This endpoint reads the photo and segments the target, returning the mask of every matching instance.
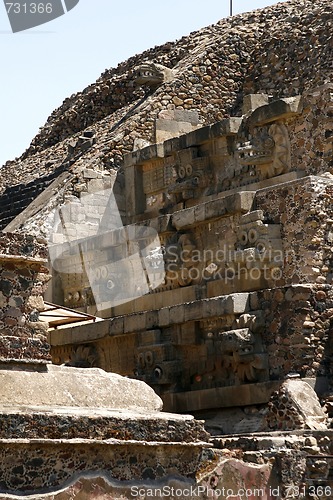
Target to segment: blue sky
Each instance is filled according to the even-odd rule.
[[[80,0],[79,4],[65,15],[51,22],[28,31],[12,34],[3,1],[0,5],[1,88],[0,97],[0,108],[2,116],[0,123],[0,165],[22,154],[52,111],[60,105],[65,98],[94,82],[106,68],[113,67],[130,56],[156,45],[175,40],[207,25],[212,24],[229,15],[230,0],[170,0],[166,1],[148,0],[128,0],[123,2],[110,0]],[[235,14],[275,4],[277,0],[233,0],[233,10]]]

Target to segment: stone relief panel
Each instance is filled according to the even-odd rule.
[[[252,134],[249,134],[246,141],[236,143],[235,158],[238,165],[249,167],[249,174],[255,177],[258,176],[260,180],[276,176],[286,172],[290,169],[290,141],[287,127],[282,123],[278,122],[268,126],[255,127]]]
[[[177,177],[176,182],[168,187],[168,192],[174,195],[176,203],[192,199],[200,198],[213,182],[213,171],[208,157],[200,157],[198,148],[189,148],[179,152],[177,156],[177,166],[176,164]]]
[[[180,151],[174,155],[161,159],[152,162],[148,162],[142,166],[142,174],[143,192],[145,200],[145,213],[150,216],[163,213],[167,211],[173,211],[175,207],[182,208],[180,204],[192,199],[196,199],[213,189],[214,181],[214,173],[208,156],[199,156],[199,148],[189,148]]]
[[[171,197],[167,192],[167,187],[175,181],[177,177],[177,173],[176,164],[173,157],[168,157],[168,158],[150,162],[143,166],[142,174],[143,178],[143,188],[145,200],[146,210],[147,213],[162,209],[172,203],[173,201]]]
[[[157,298],[160,293],[194,286],[206,288],[209,296],[257,289],[263,286],[280,286],[284,270],[284,255],[282,244],[280,224],[266,223],[263,211],[256,210],[244,215],[237,214],[227,217],[213,218],[186,231],[177,232],[170,227],[159,235],[160,246],[158,250],[147,229],[147,237],[129,239],[123,235],[120,230],[92,239],[88,245],[82,247],[82,254],[68,255],[64,261],[61,274],[65,305],[74,308],[94,307],[95,301],[90,287],[94,286],[94,293],[102,304],[112,301],[113,307],[126,302],[125,298],[134,301],[145,295],[156,296],[155,302],[146,302],[145,308],[162,307],[163,303]],[[145,268],[142,270],[142,260],[134,261],[134,255],[141,255],[145,260]],[[88,277],[85,272],[85,267],[91,269]],[[80,268],[82,273],[72,271]],[[140,231],[138,226],[134,232]]]
[[[269,380],[268,371],[268,356],[264,348],[261,334],[263,327],[263,323],[260,312],[253,314],[244,314],[238,317],[229,315],[181,324],[163,329],[148,331],[138,334],[138,346],[136,350],[136,363],[135,376],[151,385],[159,392],[172,392],[207,389],[217,387],[225,387],[235,385],[251,384]]]
[[[293,170],[291,163],[292,148],[291,143],[296,121],[302,114],[302,101],[299,97],[282,99],[260,106],[242,117],[232,117],[183,135],[145,149],[126,158],[126,171],[129,166],[132,178],[131,182],[140,192],[141,188],[135,180],[142,176],[142,190],[140,194],[134,193],[133,197],[144,198],[144,203],[138,203],[131,215],[135,216],[145,214],[151,218],[157,213],[173,212],[193,205],[195,201],[219,193],[237,189],[242,186],[258,183],[264,183],[267,179],[280,176]]]
[[[134,373],[136,377],[157,388],[158,392],[162,386],[165,391],[166,387],[175,389],[181,377],[181,358],[176,346],[171,341],[168,331],[157,329],[140,333],[137,338],[138,346],[136,350],[135,369]]]
[[[70,356],[70,358],[66,364],[66,366],[76,367],[81,368],[90,368],[98,366],[98,357],[96,349],[93,345],[80,345],[73,350]]]
[[[225,284],[225,293],[229,293],[228,286],[233,282],[236,291],[241,291],[243,285],[246,281],[250,289],[264,283],[274,286],[281,280],[283,275],[284,257],[281,235],[281,225],[266,223],[263,212],[257,210],[246,214],[223,218],[195,227],[193,232],[197,247],[193,252],[192,258],[195,262],[198,277],[197,283],[209,283],[220,280]]]
[[[207,350],[207,362],[204,370],[195,376],[193,389],[209,388],[260,382],[268,380],[268,357],[263,345],[261,334],[263,323],[258,311],[258,315],[243,314],[238,318],[226,317],[200,321],[201,335]]]

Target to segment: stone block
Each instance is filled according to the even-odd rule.
[[[186,322],[201,319],[203,314],[203,301],[193,301],[183,305],[178,307],[184,307],[184,321]]]
[[[202,302],[202,317],[204,318],[217,317],[226,314],[228,314],[226,306],[227,304],[227,297],[213,297],[215,298],[208,299],[204,299]]]
[[[160,327],[164,327],[169,326],[170,322],[170,311],[169,307],[164,307],[160,309],[159,309],[157,313],[158,319],[158,326]]]
[[[109,321],[104,321],[98,320],[95,322],[90,322],[86,324],[75,325],[67,328],[63,328],[51,331],[48,333],[49,341],[52,346],[75,344],[94,341],[92,340],[98,340],[108,336],[110,329],[110,325]],[[118,318],[111,333],[118,333],[120,329],[120,327],[123,328],[123,322],[120,322],[120,318]],[[118,327],[118,332],[116,323],[121,323]]]
[[[260,107],[255,110],[250,117],[249,122],[250,124],[259,125],[263,125],[275,121],[293,117],[298,115],[302,112],[303,108],[303,102],[301,96],[294,96],[296,97],[287,98],[276,100],[266,105]]]
[[[253,206],[254,201],[256,194],[257,193],[253,190],[253,191],[249,190],[251,191],[241,191],[235,194],[235,212],[245,213],[251,210]]]
[[[98,177],[98,173],[95,171],[91,169],[84,169],[83,172],[83,177],[86,179],[94,179]]]
[[[161,330],[157,329],[153,330],[148,330],[139,334],[139,345],[141,346],[145,345],[158,344],[161,342]]]
[[[180,148],[180,139],[179,137],[175,137],[170,139],[169,139],[164,142],[164,154],[166,157],[179,150]]]
[[[195,126],[199,125],[199,114],[197,110],[184,110],[175,109],[173,112],[174,116],[171,118],[177,121],[184,122],[188,122]]]
[[[170,324],[175,324],[184,323],[185,319],[185,310],[187,310],[188,306],[188,304],[184,304],[173,306],[169,308],[169,318]]]
[[[172,223],[174,227],[178,230],[182,228],[189,227],[193,225],[196,221],[195,220],[195,214],[194,207],[186,209],[185,209],[175,213],[172,216]]]
[[[124,333],[131,333],[141,331],[146,329],[146,320],[145,313],[134,313],[136,314],[129,315],[124,317]]]
[[[156,158],[163,158],[164,156],[164,149],[163,144],[153,144],[142,149],[137,152],[137,163],[142,163],[149,160]]]
[[[242,123],[242,118],[236,117],[231,117],[218,122],[213,124],[211,127],[211,135],[215,138],[221,136],[229,136],[236,135],[239,131],[240,127]]]
[[[242,291],[244,291],[237,287],[238,281],[235,284],[235,280],[230,281],[232,282],[227,282],[223,279],[219,280],[215,280],[207,283],[206,288],[207,286],[207,298],[211,298],[232,293]]]
[[[110,335],[119,335],[123,333],[124,329],[124,317],[122,316],[118,316],[110,319],[110,327],[109,332],[110,330]]]
[[[249,294],[247,293],[236,293],[227,297],[226,310],[226,314],[242,314],[249,311],[250,307],[249,300]]]
[[[157,411],[162,409],[162,401],[149,386],[140,381],[123,377],[119,375],[105,372],[97,368],[83,369],[60,366],[48,365],[46,373],[42,373],[19,370],[0,370],[0,377],[1,407],[10,406],[25,407],[33,405],[35,407],[64,407],[124,409],[140,409],[148,411]]]
[[[211,139],[211,126],[207,126],[205,127],[201,127],[191,132],[186,135],[186,143],[187,147],[197,146],[198,145],[208,141]]]
[[[124,157],[124,164],[125,172],[128,167],[131,167],[137,164],[138,156],[138,151],[133,151],[133,152],[125,154]]]
[[[162,395],[164,411],[190,412],[198,410],[218,408],[237,407],[240,400],[243,406],[267,403],[273,392],[279,387],[279,382],[262,382],[262,383],[239,385],[235,391],[235,387],[223,387],[179,393],[166,393]]]
[[[244,115],[252,111],[253,111],[259,107],[266,105],[269,103],[269,96],[266,94],[249,94],[244,96],[243,101],[243,106],[242,110],[243,114]]]
[[[229,196],[228,198],[224,198],[208,202],[204,204],[204,220],[214,219],[228,214],[228,208],[232,210],[233,209],[232,204],[233,206],[232,201],[228,206],[228,201],[231,201],[230,200]]]
[[[152,329],[154,329],[158,327],[158,312],[160,311],[146,311],[145,314],[146,324],[146,328],[147,330]]]
[[[257,221],[261,221],[264,219],[264,215],[262,210],[255,210],[251,212],[244,215],[240,218],[240,223],[242,224],[246,224],[251,223]],[[279,224],[278,227],[280,228]]]

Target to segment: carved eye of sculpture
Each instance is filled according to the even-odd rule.
[[[101,269],[101,276],[104,280],[107,277],[108,273],[108,271],[106,267],[104,265]]]
[[[187,166],[186,164],[185,171],[186,169],[186,174],[187,176],[191,176],[193,172],[193,170],[192,165],[188,164]]]
[[[139,365],[143,368],[146,366],[145,362],[145,358],[143,353],[140,353],[138,357],[138,361]]]
[[[147,351],[149,352],[146,352],[145,357],[145,361],[147,365],[147,366],[151,366],[153,362],[153,355],[151,351]]]
[[[255,242],[258,238],[258,234],[256,230],[257,229],[250,229],[248,233],[248,241],[251,243],[255,243]]]
[[[264,242],[259,242],[256,247],[257,251],[260,253],[264,253],[266,250],[266,246]]]
[[[182,180],[186,175],[186,171],[185,167],[180,167],[179,170],[179,176]]]
[[[265,139],[264,144],[266,148],[271,149],[275,146],[275,143],[273,139],[274,138],[268,137],[266,138]]]
[[[115,286],[114,282],[112,280],[108,280],[107,283],[107,285],[106,285],[109,290],[112,290]]]
[[[154,370],[154,375],[156,379],[160,379],[162,377],[163,373],[162,369],[160,367],[156,367]]]
[[[242,245],[246,245],[248,241],[248,235],[246,231],[242,231],[240,234],[240,241]]]

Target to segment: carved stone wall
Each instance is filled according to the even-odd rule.
[[[125,191],[128,225],[123,228],[95,236],[71,248],[71,257],[62,256],[68,269],[81,260],[97,271],[89,285],[96,285],[95,302],[101,316],[111,319],[101,335],[75,336],[75,342],[65,333],[51,337],[53,359],[58,363],[74,363],[85,351],[88,363],[143,380],[152,386],[163,398],[167,409],[192,411],[204,408],[236,405],[231,389],[236,386],[243,392],[246,405],[267,403],[276,383],[293,370],[305,378],[331,377],[330,326],[332,318],[332,275],[331,222],[333,218],[331,203],[332,181],[329,158],[323,157],[316,176],[307,175],[314,171],[310,157],[302,170],[295,170],[293,139],[299,122],[310,131],[314,125],[308,119],[307,96],[282,99],[270,102],[267,96],[250,96],[245,103],[247,111],[243,118],[232,118],[130,154],[125,159]],[[310,93],[316,106],[327,93],[326,87]],[[317,116],[325,115],[326,106],[317,109]],[[149,280],[141,283],[134,277],[144,275]],[[141,255],[135,264],[132,255]],[[130,264],[131,272],[124,271]]]
[[[46,397],[38,382],[21,386],[26,401],[8,409],[13,399],[10,382],[1,386],[8,396],[6,407],[1,409],[1,465],[0,492],[57,498],[98,496],[131,498],[133,484],[143,488],[142,496],[151,497],[149,485],[182,487],[174,498],[183,498],[189,487],[204,486],[201,498],[210,498],[229,486],[228,496],[238,498],[240,487],[252,498],[333,498],[332,430],[294,430],[305,425],[294,411],[294,401],[283,402],[275,396],[287,374],[294,372],[317,388],[323,382],[328,410],[331,406],[333,343],[332,200],[332,1],[295,0],[227,19],[175,42],[149,50],[108,71],[94,84],[67,100],[55,111],[21,158],[2,167],[2,226],[27,207],[13,222],[12,228],[47,236],[55,246],[50,252],[54,273],[53,297],[71,307],[99,313],[104,321],[51,331],[49,337],[53,362],[83,368],[85,376],[93,366],[147,381],[163,399],[165,409],[186,412],[221,410],[231,412],[236,406],[244,419],[229,427],[234,434],[256,429],[269,407],[268,434],[215,438],[206,453],[202,425],[189,417],[154,416],[143,413],[100,412],[95,402],[85,413],[73,408],[26,408],[26,402],[37,403],[36,394]],[[26,236],[7,235],[0,242],[0,352],[4,357],[47,358],[46,332],[38,322],[46,276],[44,245]],[[60,392],[73,405],[72,392],[52,375],[51,398]],[[272,433],[289,418],[293,421],[287,436]],[[7,374],[16,389],[23,362]],[[26,370],[37,369],[42,381],[50,367],[34,362]],[[110,206],[105,193],[114,187],[117,191]],[[48,216],[58,215],[57,228]],[[79,370],[65,367],[56,370]]]

